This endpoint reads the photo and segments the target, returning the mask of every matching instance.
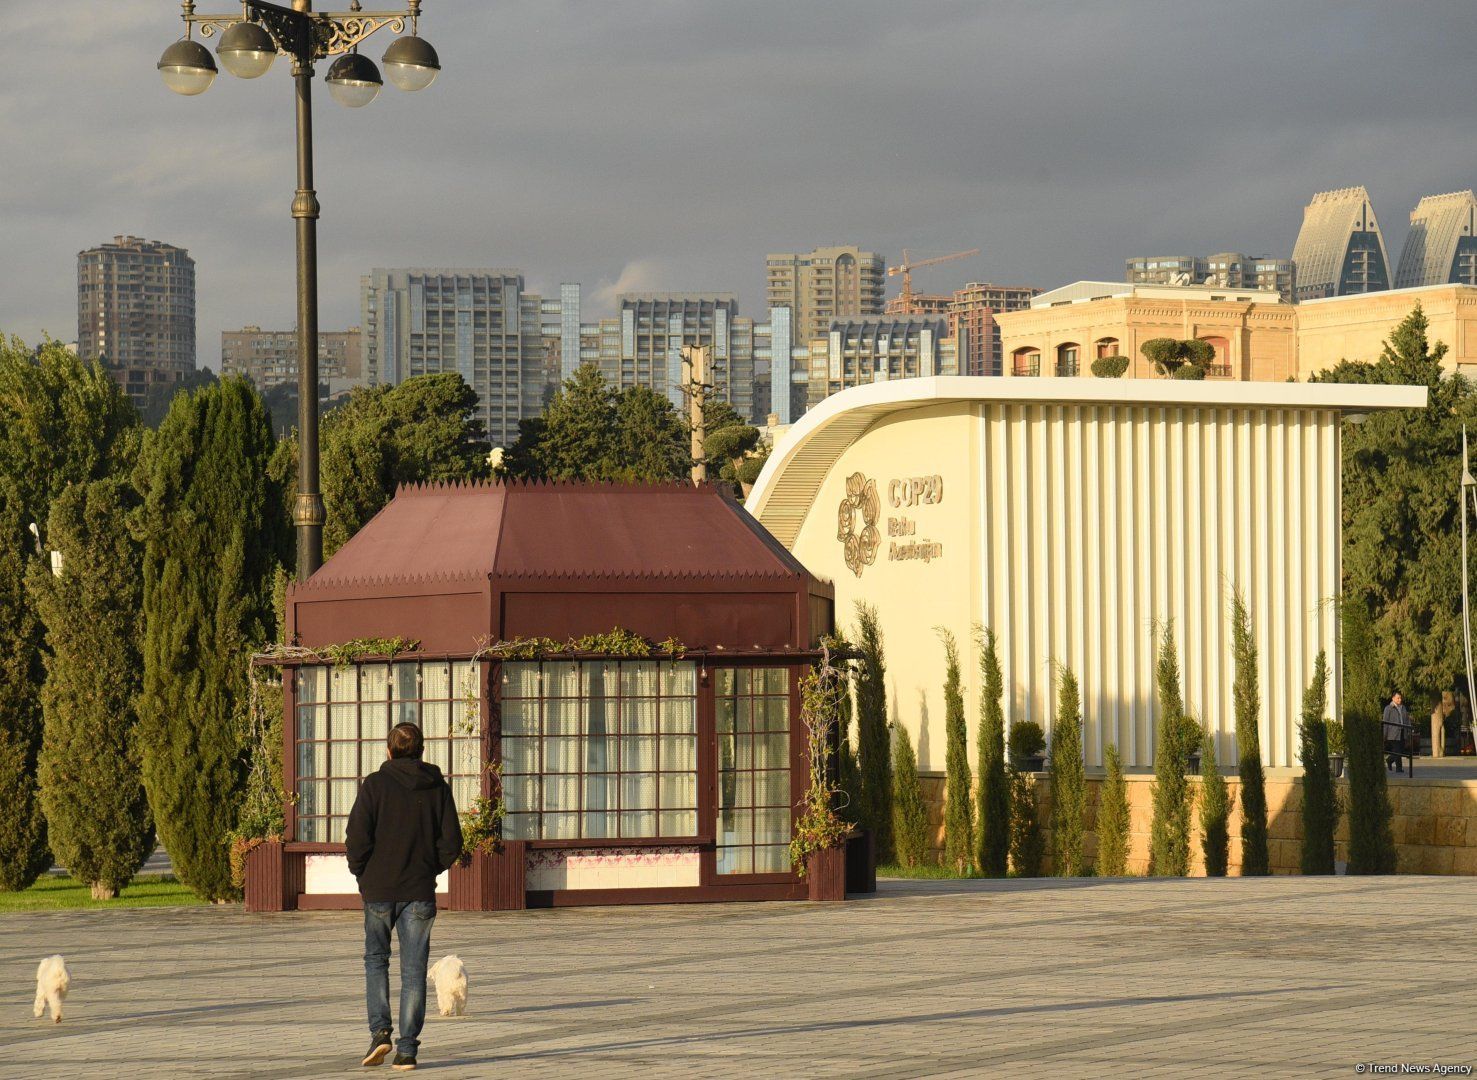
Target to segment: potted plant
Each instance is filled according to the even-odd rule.
[[[1199,775],[1201,766],[1202,738],[1203,731],[1199,722],[1193,717],[1186,716],[1181,718],[1180,743],[1185,748],[1186,768],[1187,775]]]
[[[1330,719],[1326,723],[1328,750],[1328,758],[1331,776],[1336,779],[1342,777],[1347,750],[1345,729],[1342,720]]]
[[[1025,774],[1043,771],[1046,742],[1044,730],[1040,724],[1033,720],[1023,720],[1012,724],[1009,735],[1009,749],[1014,767]]]
[[[501,795],[500,765],[490,763],[487,770],[492,776],[493,796],[477,796],[462,822],[463,846],[461,857],[448,873],[453,910],[499,910],[520,909],[525,907],[523,842],[503,842],[500,829],[506,812]]]
[[[832,806],[837,790],[831,781],[834,740],[844,682],[830,661],[829,647],[823,646],[819,667],[805,673],[800,682],[800,717],[806,733],[809,771],[802,812],[794,824],[790,848],[791,863],[797,874],[808,881],[809,899],[819,901],[845,900],[846,891],[846,843],[854,825],[843,820]]]

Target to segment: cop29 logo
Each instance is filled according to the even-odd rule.
[[[837,539],[843,546],[846,565],[857,577],[861,576],[863,567],[874,562],[881,538],[877,524],[880,511],[880,503],[875,480],[869,479],[860,471],[846,478],[846,495],[839,505]]]

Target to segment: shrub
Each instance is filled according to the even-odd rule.
[[[1125,875],[1129,836],[1129,812],[1126,783],[1122,768],[1121,756],[1115,743],[1106,747],[1106,776],[1102,784],[1097,817],[1098,852],[1096,870],[1098,877],[1119,877]]]
[[[859,822],[873,833],[877,863],[893,862],[891,752],[887,717],[883,637],[875,607],[858,602],[856,606],[857,620],[857,645],[862,655],[856,671],[858,737],[857,754],[860,777],[860,799],[857,805]]]
[[[1343,711],[1345,735],[1348,747],[1349,825],[1349,874],[1393,874],[1396,862],[1392,830],[1392,809],[1388,799],[1377,669],[1369,611],[1362,599],[1345,596],[1340,608],[1345,672]]]
[[[1207,341],[1199,339],[1188,339],[1181,342],[1181,355],[1189,365],[1204,367],[1212,363],[1215,358],[1215,350],[1214,345]]]
[[[1090,366],[1093,376],[1101,378],[1121,378],[1126,372],[1129,365],[1129,358],[1121,355],[1110,355],[1095,359]]]
[[[1082,724],[1078,684],[1074,674],[1064,666],[1059,669],[1059,707],[1052,734],[1049,764],[1052,798],[1052,846],[1056,876],[1075,877],[1083,874],[1082,845],[1086,804],[1086,789],[1082,751]]]
[[[1039,819],[1039,810],[1035,779],[1031,775],[1012,769],[1010,773],[1011,803],[1012,801],[1010,853],[1012,868],[1018,877],[1040,877],[1045,841]]]
[[[1149,870],[1153,876],[1184,876],[1188,873],[1191,805],[1193,793],[1186,779],[1187,758],[1186,731],[1178,661],[1172,623],[1163,627],[1156,672],[1159,709],[1155,743],[1155,775]]]
[[[1329,754],[1343,756],[1347,754],[1347,742],[1345,729],[1342,720],[1330,718],[1326,722],[1328,749]]]
[[[1172,375],[1174,371],[1184,363],[1182,348],[1182,344],[1179,340],[1170,338],[1155,338],[1144,342],[1140,349],[1142,355],[1151,362],[1159,373],[1166,375]]]
[[[1300,865],[1303,875],[1332,874],[1335,870],[1335,848],[1334,837],[1338,815],[1337,798],[1328,761],[1331,724],[1324,719],[1326,708],[1327,666],[1325,653],[1321,650],[1315,660],[1312,678],[1304,693],[1300,737],[1300,757],[1304,772],[1303,791],[1303,830]]]
[[[964,876],[970,871],[974,855],[974,846],[971,795],[971,773],[967,758],[967,736],[959,656],[956,641],[951,632],[942,629],[938,632],[946,650],[946,678],[944,691],[946,732],[946,765],[944,865]]]
[[[899,864],[906,867],[920,866],[928,860],[928,816],[918,771],[916,755],[907,731],[898,725],[893,736],[892,776],[894,784],[892,806],[894,843]]]
[[[1201,733],[1201,769],[1202,785],[1201,800],[1202,850],[1207,876],[1218,877],[1227,875],[1229,847],[1228,821],[1229,813],[1229,794],[1227,784],[1219,769],[1214,742],[1207,730]]]
[[[1009,735],[1009,747],[1012,758],[1017,760],[1042,754],[1046,745],[1045,731],[1037,721],[1027,719],[1018,721],[1012,724]]]
[[[1237,589],[1232,594],[1232,650],[1235,669],[1233,693],[1242,815],[1242,876],[1264,876],[1270,873],[1266,792],[1259,740],[1259,702],[1256,644],[1242,593]]]
[[[1204,380],[1206,376],[1205,368],[1199,365],[1186,363],[1179,366],[1171,373],[1171,378],[1183,380]]]
[[[979,772],[977,816],[979,843],[977,862],[981,872],[989,876],[1004,876],[1008,871],[1010,836],[1010,788],[1006,772],[1003,706],[1003,681],[994,631],[976,626],[976,636],[981,652],[981,716],[978,737],[978,764]]]

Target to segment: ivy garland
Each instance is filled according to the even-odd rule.
[[[807,876],[809,857],[816,852],[839,848],[855,825],[843,820],[834,808],[835,797],[841,790],[831,783],[831,762],[833,755],[833,734],[839,719],[841,697],[847,691],[843,673],[832,664],[833,640],[828,638],[822,642],[822,656],[818,666],[802,675],[799,687],[801,699],[800,717],[806,733],[809,762],[808,784],[802,801],[803,811],[795,822],[789,850],[792,866],[801,878]]]
[[[609,632],[570,638],[563,642],[548,637],[514,638],[496,641],[484,640],[471,659],[535,660],[589,654],[629,658],[647,658],[661,656],[676,659],[686,655],[687,647],[673,636],[656,643],[618,626]]]
[[[464,860],[476,853],[490,854],[500,851],[502,846],[501,825],[507,813],[501,791],[501,763],[487,763],[486,770],[492,775],[495,794],[491,796],[478,796],[474,801],[472,809],[465,814],[462,826],[463,845],[462,854]]]

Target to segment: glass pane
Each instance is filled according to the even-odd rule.
[[[537,754],[537,740],[528,738],[512,738],[504,737],[501,742],[505,775],[511,773],[530,773],[538,771]]]
[[[305,666],[298,669],[297,676],[297,701],[302,704],[326,701],[326,672],[324,668],[316,666]]]
[[[621,775],[621,809],[628,811],[650,809],[656,809],[656,778],[654,774],[635,774],[627,773]]]
[[[782,668],[770,668],[765,671],[765,693],[772,695],[788,696],[788,669]]]
[[[790,806],[790,775],[788,771],[777,771],[754,773],[754,806]]]
[[[360,705],[360,737],[365,739],[372,738],[387,738],[390,727],[389,720],[389,705],[381,703],[373,703]]]
[[[719,733],[733,732],[735,725],[735,701],[730,697],[720,697],[715,700],[716,728]]]
[[[296,805],[299,816],[312,816],[327,812],[326,783],[319,781],[299,781],[297,788],[298,800]]]
[[[734,773],[734,800],[732,805],[739,808],[747,808],[754,806],[753,795],[753,773],[744,771]]]
[[[584,799],[583,806],[586,812],[612,810],[616,805],[617,781],[614,775],[601,773],[599,774],[587,774],[584,778]]]
[[[629,699],[624,702],[623,711],[623,734],[654,734],[657,730],[657,702],[653,699]]]
[[[767,734],[758,734],[753,737],[754,761],[754,768],[787,768],[789,764],[789,736],[786,732]]]
[[[736,767],[736,742],[737,736],[731,735],[719,736],[718,743],[718,767],[721,772],[727,773]]]
[[[538,675],[539,671],[537,663],[503,663],[502,668],[502,698],[535,698],[539,696]]]
[[[734,810],[721,821],[720,846],[746,845],[752,842],[752,810]]]
[[[536,810],[541,806],[540,785],[540,778],[536,776],[504,776],[503,781],[503,792],[505,804],[510,813]]]
[[[788,728],[788,698],[771,697],[754,700],[754,730],[781,731]]]
[[[298,738],[303,741],[326,738],[327,734],[324,718],[324,707],[298,707]]]
[[[543,837],[547,839],[574,839],[578,837],[579,815],[575,813],[567,813],[549,814],[543,815]]]
[[[533,839],[537,838],[535,833],[536,815],[523,813],[515,814],[510,813],[504,819],[502,826],[503,836],[508,839]]]
[[[359,744],[355,742],[334,742],[330,744],[330,775],[340,778],[353,778],[359,775]]]
[[[451,780],[454,801],[460,812],[465,812],[474,806],[476,800],[480,795],[480,784],[478,776],[456,776]]]
[[[454,692],[453,696],[460,700],[471,698],[480,700],[481,692],[478,665],[468,661],[459,661],[452,664],[452,684]]]
[[[752,755],[753,739],[751,735],[741,735],[735,736],[736,760],[736,767],[741,770],[747,770],[752,769],[753,765]]]
[[[782,873],[790,871],[791,867],[788,846],[761,846],[754,849],[753,856],[754,860],[753,873]]]
[[[619,691],[619,681],[617,664],[599,661],[592,661],[581,664],[583,671],[583,694],[588,697],[603,698],[616,696]]]
[[[448,773],[450,764],[450,745],[447,740],[439,739],[437,740],[428,740],[425,744],[423,754],[423,760],[436,766],[444,773]]]
[[[364,701],[384,701],[388,699],[389,679],[389,666],[384,664],[367,664],[360,667],[360,679],[359,700]]]
[[[352,810],[359,786],[359,781],[354,779],[348,780],[332,780],[330,793],[332,814],[340,815],[346,815]]]
[[[692,700],[668,700],[662,700],[660,724],[662,732],[681,733],[691,733],[696,731],[696,703]]]
[[[611,837],[616,835],[617,823],[617,815],[612,812],[601,812],[583,814],[583,823],[582,836],[590,838]]]
[[[419,698],[418,685],[418,663],[396,663],[393,668],[393,699],[399,701],[412,701]]]
[[[693,773],[697,768],[697,741],[695,736],[662,736],[660,750],[661,757],[660,764],[663,771],[686,771]]]
[[[584,742],[584,772],[605,772],[617,769],[617,741],[614,736],[597,734],[586,738]]]
[[[660,832],[663,837],[684,837],[697,835],[697,810],[681,811],[664,811],[660,815]]]
[[[325,818],[306,818],[301,815],[300,809],[297,824],[298,840],[305,842],[327,842],[327,823]]]
[[[340,667],[336,666],[329,669],[330,700],[334,702],[352,702],[358,700],[357,672],[354,666]]]
[[[544,738],[543,743],[543,772],[548,773],[574,773],[580,770],[580,739],[572,737]]]
[[[763,809],[755,811],[755,844],[788,844],[790,837],[790,814],[788,808],[778,808],[776,809]]]
[[[335,740],[355,740],[359,739],[358,722],[358,706],[353,704],[346,705],[333,705],[329,707],[330,714],[329,737]]]
[[[721,874],[729,874],[748,873],[752,872],[752,849],[748,847],[740,848],[720,848],[718,852],[717,867],[717,872]]]
[[[650,736],[621,739],[621,750],[620,769],[624,772],[641,772],[652,771],[657,768],[657,738]]]
[[[641,812],[625,812],[620,814],[620,836],[625,837],[650,837],[656,835],[657,817],[655,811],[643,811]]]
[[[543,780],[543,807],[544,811],[577,810],[579,805],[579,776],[546,776]]]
[[[423,705],[421,709],[423,734],[428,741],[445,738],[450,733],[450,713],[453,705],[448,702],[431,702]]]
[[[409,723],[420,724],[420,707],[418,702],[404,702],[395,704],[393,708],[394,723]]]
[[[297,775],[302,778],[318,778],[327,776],[327,744],[321,743],[300,743],[298,750],[298,760]]]
[[[538,734],[538,702],[504,701],[501,707],[501,728],[504,735],[526,735]]]
[[[673,662],[661,664],[661,692],[664,696],[685,697],[694,697],[696,693],[696,665],[690,662]]]
[[[656,696],[658,689],[658,666],[657,662],[641,661],[621,663],[621,673],[622,695],[628,697],[637,697]]]
[[[696,776],[691,774],[661,774],[659,783],[660,791],[660,804],[663,809],[696,808]]]
[[[566,662],[544,664],[544,687],[543,696],[549,698],[561,697],[570,698],[579,696],[579,664]]]
[[[752,681],[753,670],[746,668],[737,669],[736,676],[736,693],[741,696],[749,695],[753,692]]]
[[[366,776],[378,770],[386,758],[386,745],[384,741],[377,740],[360,742],[360,757],[359,772],[361,776]]]
[[[480,738],[463,738],[455,740],[452,764],[452,770],[454,774],[479,776],[482,768],[482,750]]]
[[[581,732],[582,726],[580,703],[576,698],[567,700],[551,700],[544,703],[544,718],[545,734],[555,734],[576,735]]]
[[[717,672],[717,694],[731,696],[735,689],[734,670],[729,668],[720,668]]]
[[[749,732],[752,728],[752,710],[755,703],[751,699],[740,697],[735,700],[735,730],[739,732]]]
[[[421,695],[423,699],[448,699],[453,696],[451,686],[450,663],[444,662],[429,662],[422,664],[421,677]]]

